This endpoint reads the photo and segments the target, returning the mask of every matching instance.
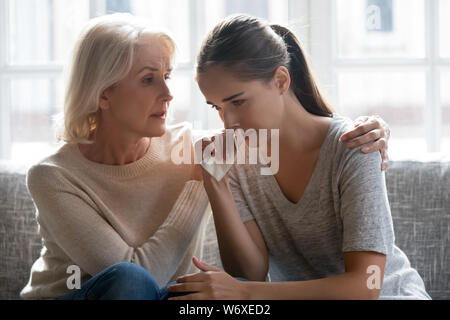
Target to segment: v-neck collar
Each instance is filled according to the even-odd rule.
[[[269,175],[263,176],[263,183],[267,183],[270,187],[270,191],[268,196],[281,208],[288,209],[297,209],[302,207],[308,197],[311,188],[320,173],[318,169],[321,167],[325,157],[326,157],[325,152],[329,143],[329,139],[331,130],[335,123],[336,117],[334,113],[333,115],[331,123],[328,128],[326,136],[324,140],[320,149],[318,158],[315,165],[313,172],[301,197],[298,202],[294,203],[288,199],[282,191],[274,175]]]

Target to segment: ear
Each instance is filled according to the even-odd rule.
[[[105,89],[102,93],[99,99],[99,105],[100,109],[105,110],[110,108],[110,92],[112,89],[112,87]]]
[[[291,80],[289,72],[287,68],[283,66],[279,66],[276,70],[273,77],[274,82],[278,90],[279,89],[280,90],[280,94],[282,94],[286,93],[289,89]]]

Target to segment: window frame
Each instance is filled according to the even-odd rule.
[[[31,78],[36,77],[48,78],[50,80],[55,80],[59,77],[63,77],[64,64],[60,62],[53,62],[34,64],[11,64],[8,57],[9,53],[9,25],[9,4],[10,0],[5,1],[0,1],[0,37],[2,45],[0,47],[0,82],[1,86],[0,97],[0,159],[10,159],[12,151],[11,128],[11,107],[10,87],[11,81],[15,78],[26,76]]]

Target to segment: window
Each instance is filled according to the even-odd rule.
[[[449,91],[450,85],[450,69],[446,69],[442,74],[441,81],[441,92],[442,114],[442,131],[441,150],[450,151],[450,89]]]
[[[342,111],[347,116],[354,119],[363,114],[379,114],[390,125],[394,144],[390,149],[400,148],[426,150],[426,128],[423,116],[426,109],[426,78],[424,72],[406,71],[389,71],[358,70],[354,71],[342,71],[338,73],[337,85],[338,89],[338,106],[342,106]],[[401,146],[397,145],[398,137],[401,137]]]
[[[223,0],[73,0],[0,0],[0,159],[34,162],[54,151],[57,147],[53,126],[52,117],[63,110],[66,75],[64,71],[76,40],[81,29],[90,18],[114,12],[129,12],[148,19],[151,24],[168,31],[177,43],[177,51],[176,68],[169,86],[175,99],[171,102],[172,122],[189,121],[194,122],[194,127],[201,129],[223,126],[217,114],[207,106],[194,80],[195,58],[203,39],[211,28],[222,18],[232,13],[248,13],[279,22],[286,22],[288,15],[288,0],[249,0],[245,1]]]
[[[439,10],[440,14],[440,51],[441,57],[446,58],[450,58],[450,41],[448,41],[448,34],[450,31],[450,20],[448,19],[450,12],[450,0],[440,0],[440,6]]]
[[[170,84],[174,99],[171,105],[174,122],[189,120],[198,129],[222,127],[218,114],[207,106],[194,80],[195,59],[203,38],[220,19],[232,13],[249,13],[271,21],[286,24],[296,33],[310,57],[313,69],[335,109],[342,114],[354,118],[360,115],[379,114],[388,122],[392,130],[390,154],[392,158],[430,151],[450,152],[450,98],[448,89],[450,84],[450,43],[447,39],[450,28],[450,0],[173,0],[1,0],[0,8],[0,158],[21,161],[26,156],[33,155],[33,162],[56,149],[52,120],[53,115],[62,111],[65,85],[64,67],[82,26],[92,17],[115,12],[129,12],[146,18],[153,24],[168,30],[178,44],[177,64]]]
[[[9,32],[6,34],[7,38],[7,63],[11,65],[33,65],[55,63],[63,63],[65,58],[67,57],[76,39],[77,33],[82,26],[89,18],[89,1],[85,0],[77,1],[33,0],[17,0],[13,1],[3,1],[7,7],[3,12],[6,14],[5,20],[9,22],[7,26]]]
[[[448,109],[450,99],[447,92],[449,87],[450,47],[447,38],[450,25],[447,18],[450,14],[450,0],[319,0],[311,2],[311,50],[312,64],[338,112],[352,118],[362,115],[377,114],[383,117],[391,127],[390,155],[394,159],[419,155],[428,152],[450,152],[449,144],[450,136],[450,120]]]
[[[55,148],[54,131],[52,125],[52,116],[62,110],[64,87],[63,75],[64,67],[79,30],[84,23],[89,19],[89,12],[90,4],[88,0],[68,1],[41,0],[0,1],[0,80],[1,84],[0,99],[0,158],[21,161],[32,155],[35,160],[46,155]]]
[[[336,4],[338,47],[338,54],[340,58],[391,58],[395,57],[402,58],[425,58],[424,31],[424,0],[407,0],[408,4],[403,0],[337,0]]]

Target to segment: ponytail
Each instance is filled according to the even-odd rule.
[[[271,25],[272,30],[283,39],[286,45],[290,60],[288,69],[291,77],[291,88],[299,101],[308,112],[316,115],[329,117],[332,115],[333,111],[320,92],[305,56],[304,52],[297,37],[288,29],[279,25]]]

